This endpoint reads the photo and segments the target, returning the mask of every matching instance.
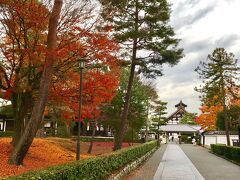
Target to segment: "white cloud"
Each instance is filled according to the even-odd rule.
[[[164,76],[157,79],[157,88],[161,99],[168,102],[168,114],[172,113],[175,109],[174,105],[178,103],[181,100],[188,105],[187,111],[192,112],[199,112],[200,102],[198,96],[201,95],[194,91],[194,87],[200,84],[198,77],[194,70],[201,60],[205,60],[208,54],[209,54],[217,47],[224,47],[229,52],[233,52],[238,59],[240,55],[239,43],[240,45],[240,23],[238,23],[240,15],[239,6],[240,8],[240,0],[182,0],[170,0],[172,7],[172,12],[171,23],[178,37],[182,39],[180,46],[184,48],[185,57],[181,61],[179,64],[174,67],[164,67]]]

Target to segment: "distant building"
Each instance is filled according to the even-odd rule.
[[[187,105],[182,102],[182,100],[177,104],[174,106],[177,108],[176,111],[171,114],[166,120],[166,125],[161,126],[160,128],[166,138],[167,139],[162,142],[168,142],[170,137],[171,137],[172,141],[174,141],[179,143],[184,142],[186,143],[186,138],[190,138],[190,143],[192,138],[196,138],[200,132],[201,127],[197,125],[181,124],[181,119],[186,111],[187,113],[186,109]],[[184,135],[184,139],[183,137]]]
[[[178,109],[170,115],[167,119],[167,124],[179,124],[180,120],[185,112],[187,112],[185,108],[188,106],[182,102],[182,100],[177,104],[174,106]]]

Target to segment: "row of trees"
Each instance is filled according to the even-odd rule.
[[[238,65],[238,60],[235,59],[233,54],[228,52],[223,48],[216,48],[212,54],[208,55],[207,62],[200,62],[200,64],[196,70],[200,76],[203,80],[203,86],[195,89],[202,94],[201,98],[203,105],[201,109],[202,113],[196,120],[205,130],[212,130],[216,129],[216,119],[218,119],[217,125],[221,124],[220,122],[224,121],[224,128],[226,132],[227,144],[230,145],[229,129],[231,125],[231,121],[238,120],[239,116],[240,96],[240,87],[239,83],[240,77],[240,68]]]
[[[15,123],[15,134],[12,141],[13,149],[9,162],[17,165],[21,164],[31,144],[42,121],[44,113],[57,113],[57,117],[69,121],[76,120],[78,107],[77,103],[79,98],[78,89],[79,76],[77,68],[78,59],[85,59],[87,66],[84,76],[83,89],[83,112],[80,120],[91,119],[97,120],[101,115],[102,109],[106,109],[105,116],[114,121],[113,126],[118,123],[120,128],[116,128],[114,150],[120,149],[125,133],[131,129],[131,124],[137,123],[132,127],[133,131],[137,131],[146,116],[144,109],[150,98],[155,96],[152,88],[141,83],[137,74],[153,78],[161,74],[161,68],[164,63],[175,65],[182,56],[182,49],[176,48],[179,40],[174,37],[174,31],[168,24],[170,17],[170,7],[166,0],[152,0],[108,1],[100,0],[100,2],[92,1],[68,1],[56,0],[52,1],[26,0],[0,0],[1,36],[0,46],[1,50],[0,71],[0,98],[9,100],[12,104]],[[130,71],[123,70],[121,83],[119,85],[121,66],[126,66]],[[97,8],[100,3],[102,9]]]

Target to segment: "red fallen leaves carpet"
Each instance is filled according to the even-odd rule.
[[[29,150],[25,159],[24,158],[23,166],[8,165],[8,158],[10,154],[12,148],[10,143],[12,138],[0,138],[0,180],[2,176],[3,177],[17,175],[26,172],[30,170],[39,169],[59,164],[61,164],[76,160],[75,159],[75,147],[76,149],[75,143],[68,139],[54,138],[48,138],[44,139],[40,138],[35,138],[33,143]],[[81,142],[81,155],[81,159],[85,158],[94,157],[97,155],[108,153],[112,152],[113,142],[94,142],[92,154],[86,154],[89,146],[89,142]],[[130,145],[127,143],[123,143],[122,146],[124,148]]]
[[[67,162],[75,160],[75,155],[74,153],[63,148],[44,139],[40,139],[36,138],[30,148],[22,166],[9,165],[8,162],[8,158],[10,154],[12,148],[10,143],[12,139],[8,138],[0,138],[0,177],[1,177],[20,174],[22,173],[30,170],[37,169]],[[84,158],[84,155],[81,157]]]

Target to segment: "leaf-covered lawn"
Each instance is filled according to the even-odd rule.
[[[8,164],[8,158],[10,154],[12,148],[10,143],[12,138],[0,138],[0,178],[5,176],[16,175],[30,170],[39,169],[50,166],[64,163],[75,160],[76,143],[70,139],[56,138],[35,138],[33,143],[29,150],[28,154],[24,160],[23,166],[16,166]],[[94,142],[93,148],[92,150],[92,154],[86,154],[89,146],[89,142],[81,142],[81,158],[87,158],[106,153],[112,152],[113,142]],[[123,147],[127,147],[130,145],[127,143],[123,143]]]
[[[10,143],[12,139],[8,138],[0,138],[0,177],[19,174],[30,170],[37,169],[50,166],[64,163],[75,160],[75,153],[67,149],[65,149],[61,146],[46,139],[42,139],[36,138],[33,143],[29,150],[25,159],[24,158],[24,162],[23,166],[19,166],[9,165],[8,162],[8,158],[12,148]],[[83,158],[87,157],[87,155],[81,155],[82,159]]]

